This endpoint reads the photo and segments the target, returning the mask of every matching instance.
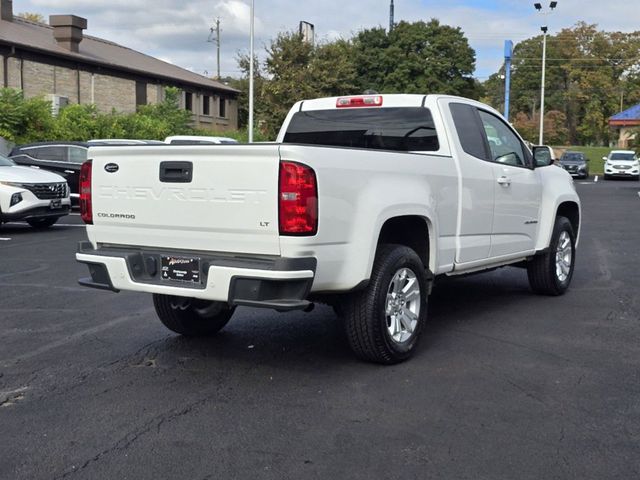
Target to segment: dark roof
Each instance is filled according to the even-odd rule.
[[[126,71],[169,81],[183,83],[199,87],[238,94],[237,90],[201,75],[109,41],[87,35],[84,35],[79,47],[79,53],[72,52],[58,45],[53,35],[53,27],[19,18],[14,16],[13,22],[0,20],[0,43],[18,46],[27,50],[44,53],[83,63],[105,66],[117,70]]]
[[[640,123],[640,103],[626,110],[615,115],[610,118],[610,122],[617,123]]]

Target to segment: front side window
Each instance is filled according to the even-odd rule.
[[[287,129],[283,143],[296,143],[329,146],[401,151],[439,151],[439,143],[432,116],[428,109],[420,107],[391,107],[387,108],[359,108],[299,112],[295,113]]]
[[[491,160],[498,163],[516,166],[527,166],[527,160],[522,143],[515,133],[501,120],[496,116],[480,109],[479,114],[491,154]]]

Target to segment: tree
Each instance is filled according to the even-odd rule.
[[[620,98],[627,99],[627,106],[640,101],[640,32],[625,33],[599,31],[596,26],[581,22],[554,35],[548,37],[545,106],[548,111],[559,111],[564,115],[568,142],[574,144],[608,144],[611,135],[607,122],[608,118],[620,110]],[[512,77],[512,114],[515,119],[520,112],[532,118],[540,108],[540,96],[542,37],[538,36],[519,43],[514,50]],[[485,81],[486,101],[499,109],[503,104],[502,96],[504,89],[501,77],[502,69]]]
[[[17,16],[30,21],[40,23],[46,24],[47,22],[45,18],[42,14],[38,13],[28,12],[21,12],[23,13],[18,13]]]
[[[480,93],[472,77],[475,67],[475,53],[460,29],[440,24],[439,20],[433,19],[427,23],[421,21],[413,23],[399,22],[390,33],[380,27],[361,31],[354,39],[354,58],[357,71],[360,90],[373,89],[382,93],[445,93],[477,98]]]
[[[353,94],[357,92],[356,73],[350,53],[352,48],[350,42],[343,40],[324,43],[314,46],[304,41],[299,33],[288,32],[279,34],[271,43],[267,49],[268,56],[264,64],[254,63],[255,77],[255,115],[258,128],[268,138],[274,137],[292,105],[299,100],[317,97]],[[248,73],[249,63],[248,56],[239,56],[239,67],[244,71],[244,78],[232,85],[241,90],[240,100],[240,114],[244,119],[248,97]]]
[[[267,48],[267,60],[262,64],[255,63],[255,114],[258,127],[269,137],[273,138],[294,101],[318,97],[348,95],[374,90],[383,93],[447,93],[479,98],[482,87],[471,76],[475,67],[475,54],[460,29],[442,25],[436,19],[429,22],[400,22],[390,34],[381,28],[363,30],[353,38],[321,43],[315,46],[305,42],[299,33],[288,32],[279,34]],[[231,85],[240,90],[240,124],[244,124],[247,100],[249,58],[241,55],[237,60],[245,76]]]

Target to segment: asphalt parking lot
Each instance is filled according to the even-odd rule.
[[[471,479],[640,479],[640,182],[627,181],[576,182],[583,204],[584,224],[572,289],[564,297],[550,298],[530,294],[525,271],[513,268],[438,283],[429,302],[430,323],[417,355],[407,363],[385,368],[353,359],[332,309],[320,307],[307,314],[240,309],[219,336],[211,339],[185,339],[168,332],[155,317],[149,295],[105,292],[81,288],[75,281],[87,269],[73,260],[77,241],[86,238],[78,216],[68,217],[47,232],[37,232],[22,225],[4,225],[0,234],[0,479],[109,479],[176,478],[192,479],[299,478],[399,479],[422,478]]]

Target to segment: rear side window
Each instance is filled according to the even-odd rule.
[[[394,108],[371,108],[311,111],[295,113],[289,125],[283,142],[329,146],[400,151],[439,151],[439,143],[432,115],[428,109],[420,107],[408,107]]]
[[[457,103],[450,103],[450,109],[457,133],[464,151],[468,154],[480,159],[489,160],[485,146],[485,136],[477,117],[476,109],[470,105]]]
[[[43,160],[58,161],[63,162],[68,161],[67,156],[67,147],[61,146],[45,146],[41,147],[36,147],[25,149],[22,151],[31,157]]]

